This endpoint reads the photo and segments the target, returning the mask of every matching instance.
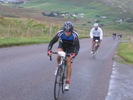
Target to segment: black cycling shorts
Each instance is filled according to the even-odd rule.
[[[93,37],[93,38],[94,43],[96,39],[97,40],[100,42],[100,37]]]
[[[75,49],[74,45],[67,45],[61,42],[59,42],[58,48],[64,49],[63,50],[64,52],[69,53],[69,54],[74,53],[74,49]]]

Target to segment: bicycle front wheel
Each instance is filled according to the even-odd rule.
[[[63,83],[62,82],[62,75],[61,74],[62,70],[61,66],[60,66],[57,71],[56,77],[55,78],[54,91],[54,96],[55,100],[58,100],[61,88]]]
[[[92,55],[93,59],[95,59],[95,55],[96,57],[95,52],[94,50]]]
[[[65,76],[65,73],[63,73],[62,80],[62,93],[66,92],[64,90]],[[64,71],[65,71],[65,70],[64,69]]]

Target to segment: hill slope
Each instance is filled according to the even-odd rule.
[[[22,4],[16,5],[15,6],[27,8],[31,8],[37,10],[41,12],[53,12],[51,11],[58,12],[67,12],[71,15],[68,17],[67,18],[74,18],[82,20],[84,20],[84,22],[94,23],[96,21],[103,25],[109,26],[114,25],[116,25],[112,27],[115,28],[119,28],[123,29],[125,27],[129,29],[133,29],[130,24],[132,24],[133,22],[133,5],[132,7],[133,1],[131,0],[125,0],[127,1],[121,0],[81,0],[83,1],[79,0],[31,0]],[[73,15],[71,14],[76,14],[74,13],[83,13],[84,15],[84,17],[82,18],[70,17]],[[115,26],[117,25],[118,27]]]
[[[128,17],[129,19],[129,16],[133,16],[133,1],[131,0],[125,0],[127,1],[123,0],[81,0],[83,1],[79,0],[55,0],[57,1],[53,0],[33,0],[31,1],[21,5],[22,7],[31,8],[46,10],[51,11],[62,11],[67,12],[65,11],[70,12],[83,12],[87,14],[90,11],[88,10],[92,10],[92,9],[100,13],[105,13],[107,15],[106,13],[110,14],[111,16],[113,11],[113,13],[117,13],[117,16],[122,17],[121,15],[123,14],[124,18]]]

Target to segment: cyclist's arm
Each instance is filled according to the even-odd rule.
[[[48,46],[48,50],[51,50],[54,44],[58,41],[59,37],[59,33],[57,33],[50,42]]]
[[[92,40],[93,36],[93,27],[90,32],[90,37]]]
[[[103,36],[103,32],[101,28],[100,29],[100,40],[102,40]]]
[[[77,55],[79,51],[80,47],[79,39],[78,36],[75,38],[74,47],[75,45],[74,53]]]

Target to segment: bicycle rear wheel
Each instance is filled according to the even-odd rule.
[[[95,55],[96,57],[95,52],[94,50],[93,53],[93,57],[92,55],[93,59],[95,59]]]
[[[94,48],[93,55],[93,59],[97,58],[96,57],[96,53],[97,53],[98,46],[95,45]]]
[[[58,100],[61,88],[63,83],[62,82],[62,77],[61,72],[62,74],[62,70],[61,66],[60,66],[57,71],[56,77],[55,78],[54,91],[54,96],[55,100]]]

